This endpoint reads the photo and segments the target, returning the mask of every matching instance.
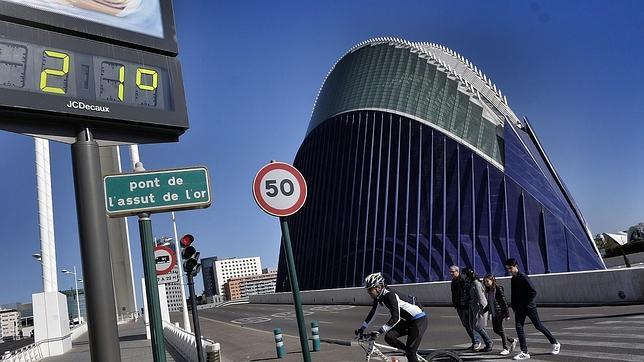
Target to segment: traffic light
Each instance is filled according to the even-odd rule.
[[[182,250],[183,267],[186,273],[195,276],[199,271],[201,266],[198,261],[200,254],[195,247],[191,245],[194,241],[194,237],[190,234],[186,234],[181,238],[180,242]]]

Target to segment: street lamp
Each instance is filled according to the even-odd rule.
[[[77,308],[79,324],[82,323],[82,317],[80,311],[80,305],[78,289],[78,283],[79,279],[78,279],[76,271],[76,267],[74,265],[73,270],[73,272],[62,268],[61,272],[65,274],[72,274],[74,275],[76,296]]]
[[[40,262],[42,262],[42,255],[39,253],[34,253],[33,252],[32,257],[35,259]]]

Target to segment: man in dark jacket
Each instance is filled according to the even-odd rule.
[[[526,317],[530,318],[535,328],[546,336],[546,337],[552,345],[552,350],[551,354],[555,355],[560,353],[560,343],[555,339],[547,328],[542,323],[539,318],[535,301],[537,293],[534,287],[527,276],[519,271],[516,259],[512,258],[505,261],[505,269],[512,275],[511,282],[511,304],[515,314],[516,329],[522,352],[513,357],[514,360],[530,359],[524,329],[524,325]]]
[[[456,310],[461,322],[472,342],[472,344],[469,349],[476,350],[481,348],[480,337],[477,333],[473,331],[470,325],[469,304],[469,284],[461,273],[458,266],[452,265],[449,269],[450,275],[452,276],[451,289],[453,306]]]

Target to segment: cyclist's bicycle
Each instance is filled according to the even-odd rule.
[[[389,357],[380,350],[375,342],[378,335],[377,333],[370,333],[368,334],[361,334],[356,337],[357,342],[365,352],[365,361],[370,361],[372,356],[374,355],[380,358],[386,362],[395,362],[399,360],[394,357]],[[417,355],[419,362],[426,362],[428,361],[421,356]]]
[[[361,348],[365,351],[365,361],[369,362],[374,355],[386,362],[395,362],[399,360],[394,357],[390,357],[384,354],[378,347],[379,345],[375,342],[378,335],[379,334],[372,333],[368,334],[362,334],[357,336],[356,339]],[[461,362],[462,361],[458,355],[454,352],[446,350],[437,350],[430,353],[427,357],[423,357],[417,354],[418,361],[422,362],[437,361]]]

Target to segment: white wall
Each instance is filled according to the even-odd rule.
[[[644,267],[637,268],[601,270],[595,271],[531,275],[530,279],[538,291],[537,302],[540,306],[576,305],[611,305],[644,303]],[[302,304],[339,304],[370,305],[372,301],[363,287],[309,291],[301,292]],[[451,305],[450,281],[425,283],[393,285],[392,289],[403,294],[412,294],[417,296],[424,305]],[[280,293],[250,296],[250,303],[292,304],[292,292]],[[499,283],[504,286],[508,300],[511,292],[509,277],[498,277]]]

